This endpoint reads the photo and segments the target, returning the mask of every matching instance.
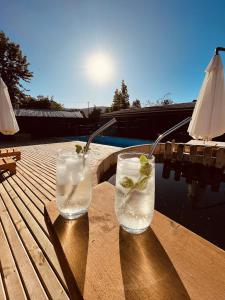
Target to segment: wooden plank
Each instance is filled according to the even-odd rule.
[[[80,290],[83,294],[85,299],[172,299],[190,299],[187,292],[169,258],[159,242],[151,228],[141,235],[131,235],[120,230],[114,211],[114,187],[108,183],[103,183],[94,188],[91,206],[88,213],[89,219],[89,240],[85,239],[84,232],[88,231],[86,218],[68,222],[58,217],[58,213],[54,201],[48,204],[46,212],[50,230],[55,240],[60,241],[64,254],[62,254],[59,246],[58,250],[58,255],[60,260],[65,255],[74,279],[77,283]],[[85,276],[78,266],[87,260]],[[88,250],[84,250],[84,243],[88,244]],[[83,257],[87,255],[87,259]]]
[[[50,201],[49,198],[48,198],[42,193],[33,185],[24,177],[18,172],[16,178],[14,178],[15,180],[19,179],[27,188],[28,189],[34,193],[37,198],[38,198],[41,203],[46,204]]]
[[[43,169],[38,166],[34,165],[28,161],[23,161],[23,166],[27,169],[36,175],[36,174],[40,174],[38,175],[41,176],[46,179],[47,179],[49,185],[50,184],[54,189],[56,182],[55,177],[55,175],[53,179],[52,175],[47,172]]]
[[[47,191],[49,190],[45,188],[46,186],[36,181],[36,177],[32,177],[30,176],[19,167],[17,170],[18,170],[18,171],[21,175],[23,177],[27,180],[44,195],[50,200],[54,199],[54,196]]]
[[[11,221],[6,214],[7,213],[2,213],[1,216],[2,223],[4,230],[7,235],[8,241],[12,250],[14,258],[15,258],[18,269],[23,282],[26,288],[26,291],[30,298],[43,299],[48,299],[48,298],[44,290],[29,258],[27,254]]]
[[[3,276],[3,280],[6,288],[6,292],[9,299],[13,300],[16,299],[20,300],[21,299],[27,299],[21,280],[16,266],[8,243],[1,223],[0,224],[0,238],[1,244],[0,251],[1,267]]]
[[[1,153],[3,154],[7,153],[7,149],[1,149]]]
[[[21,158],[21,153],[19,149],[14,149],[9,148],[5,149],[0,149],[0,157],[10,157],[8,156],[15,158],[16,160],[20,160]]]
[[[14,160],[10,158],[6,157],[5,157],[1,159],[0,160],[0,170],[5,171],[9,171],[11,175],[15,174],[16,172],[16,164]]]
[[[51,168],[53,167],[50,167],[46,166],[46,164],[36,159],[35,160],[30,157],[27,157],[25,161],[34,168],[37,168],[38,169],[43,173],[47,175],[55,181],[55,171]],[[23,162],[24,164],[24,161]]]
[[[44,205],[42,201],[38,198],[34,192],[33,188],[33,186],[31,191],[28,186],[26,186],[16,175],[15,177],[14,175],[13,180],[20,188],[29,198],[39,210],[43,215],[44,213]]]
[[[26,225],[31,233],[35,238],[38,242],[39,246],[45,254],[54,269],[56,274],[58,274],[59,278],[61,278],[62,282],[64,282],[64,277],[57,258],[53,247],[51,243],[46,235],[42,230],[39,225],[34,219],[33,217],[27,209],[26,207],[21,201],[15,194],[12,190],[7,182],[3,182],[4,188],[1,184],[0,186],[0,192],[5,199],[8,199],[8,201],[12,200],[17,209],[20,213],[21,214]]]
[[[41,182],[48,185],[50,187],[47,189],[51,189],[51,190],[54,194],[55,190],[55,183],[52,183],[52,179],[48,176],[42,173],[40,170],[33,168],[30,167],[29,164],[23,163],[23,169],[28,173],[26,174],[30,174]]]
[[[44,285],[46,290],[48,291],[48,295],[53,299],[69,299],[64,289],[60,283],[57,277],[49,264],[43,252],[29,231],[25,223],[18,212],[15,207],[9,199],[5,199],[4,204],[0,202],[0,211],[4,214],[6,218],[10,219],[10,215],[13,223],[28,254]],[[7,208],[8,212],[4,209]]]
[[[38,178],[30,172],[29,172],[25,169],[20,166],[17,169],[18,173],[19,171],[21,175],[27,179],[40,191],[50,200],[54,199],[55,197],[55,191],[53,195],[53,191],[50,191],[49,192],[50,188],[47,184],[44,183]]]
[[[6,295],[3,282],[2,278],[2,274],[1,265],[0,263],[0,299],[2,300],[6,300],[6,298],[7,300]]]
[[[24,152],[24,158],[28,158],[30,157],[36,159],[38,161],[42,161],[44,160],[46,165],[49,166],[53,167],[55,166],[55,162],[56,158],[57,155],[54,155],[54,153],[50,153],[46,152],[45,153],[43,151],[41,152],[37,152],[39,153],[29,151],[28,153]],[[43,152],[44,154],[43,156]]]
[[[38,223],[47,236],[48,236],[48,233],[46,225],[42,214],[33,203],[21,189],[12,179],[13,178],[8,178],[8,181],[11,186],[14,190],[15,192],[24,204],[35,219]]]
[[[33,179],[49,192],[54,198],[55,196],[55,190],[52,185],[51,187],[49,183],[43,176],[41,176],[36,172],[30,172],[29,169],[28,169],[21,165],[19,165],[20,170],[26,173],[29,177]]]
[[[175,222],[156,211],[155,212],[153,221],[151,226],[157,237],[173,263],[190,295],[191,299],[196,300],[200,299],[205,300],[211,299],[224,300],[225,292],[225,251],[217,247]]]

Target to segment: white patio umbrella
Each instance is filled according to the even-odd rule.
[[[188,130],[189,134],[195,139],[206,140],[212,140],[212,138],[222,135],[225,131],[225,87],[223,66],[221,58],[217,50],[215,55],[214,55],[206,69],[206,73],[199,95],[193,112],[192,119],[189,125]],[[216,48],[221,50],[224,48]]]
[[[0,78],[0,132],[6,135],[12,135],[19,131],[19,129],[15,116],[13,109],[8,91],[8,89],[1,77]]]

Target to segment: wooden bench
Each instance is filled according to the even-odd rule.
[[[5,172],[5,171],[9,171],[11,175],[17,174],[16,173],[16,164],[15,160],[14,160],[10,157],[2,157],[4,158],[0,158],[0,171]]]
[[[19,149],[9,148],[7,149],[0,149],[0,158],[3,157],[11,157],[17,160],[20,160],[21,158],[21,151]]]

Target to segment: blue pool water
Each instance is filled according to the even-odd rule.
[[[95,143],[101,144],[114,146],[121,147],[125,148],[126,147],[138,145],[148,144],[152,144],[154,142],[151,140],[134,139],[128,138],[119,137],[109,136],[98,136],[92,141]],[[87,141],[88,137],[89,136],[76,136],[72,137],[68,137],[69,140]]]

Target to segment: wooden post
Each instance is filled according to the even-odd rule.
[[[183,157],[184,144],[178,144],[177,151],[177,159],[178,161],[182,161]]]
[[[195,163],[197,159],[197,146],[195,145],[191,145],[190,148],[190,161],[193,163]]]
[[[207,167],[209,167],[213,166],[214,161],[212,156],[213,148],[211,147],[205,147],[203,151],[203,165]]]
[[[164,160],[171,160],[172,158],[172,143],[170,142],[166,142],[165,145]]]
[[[218,168],[224,168],[225,166],[225,149],[223,148],[218,148],[218,150],[216,152],[216,156],[215,167]]]

